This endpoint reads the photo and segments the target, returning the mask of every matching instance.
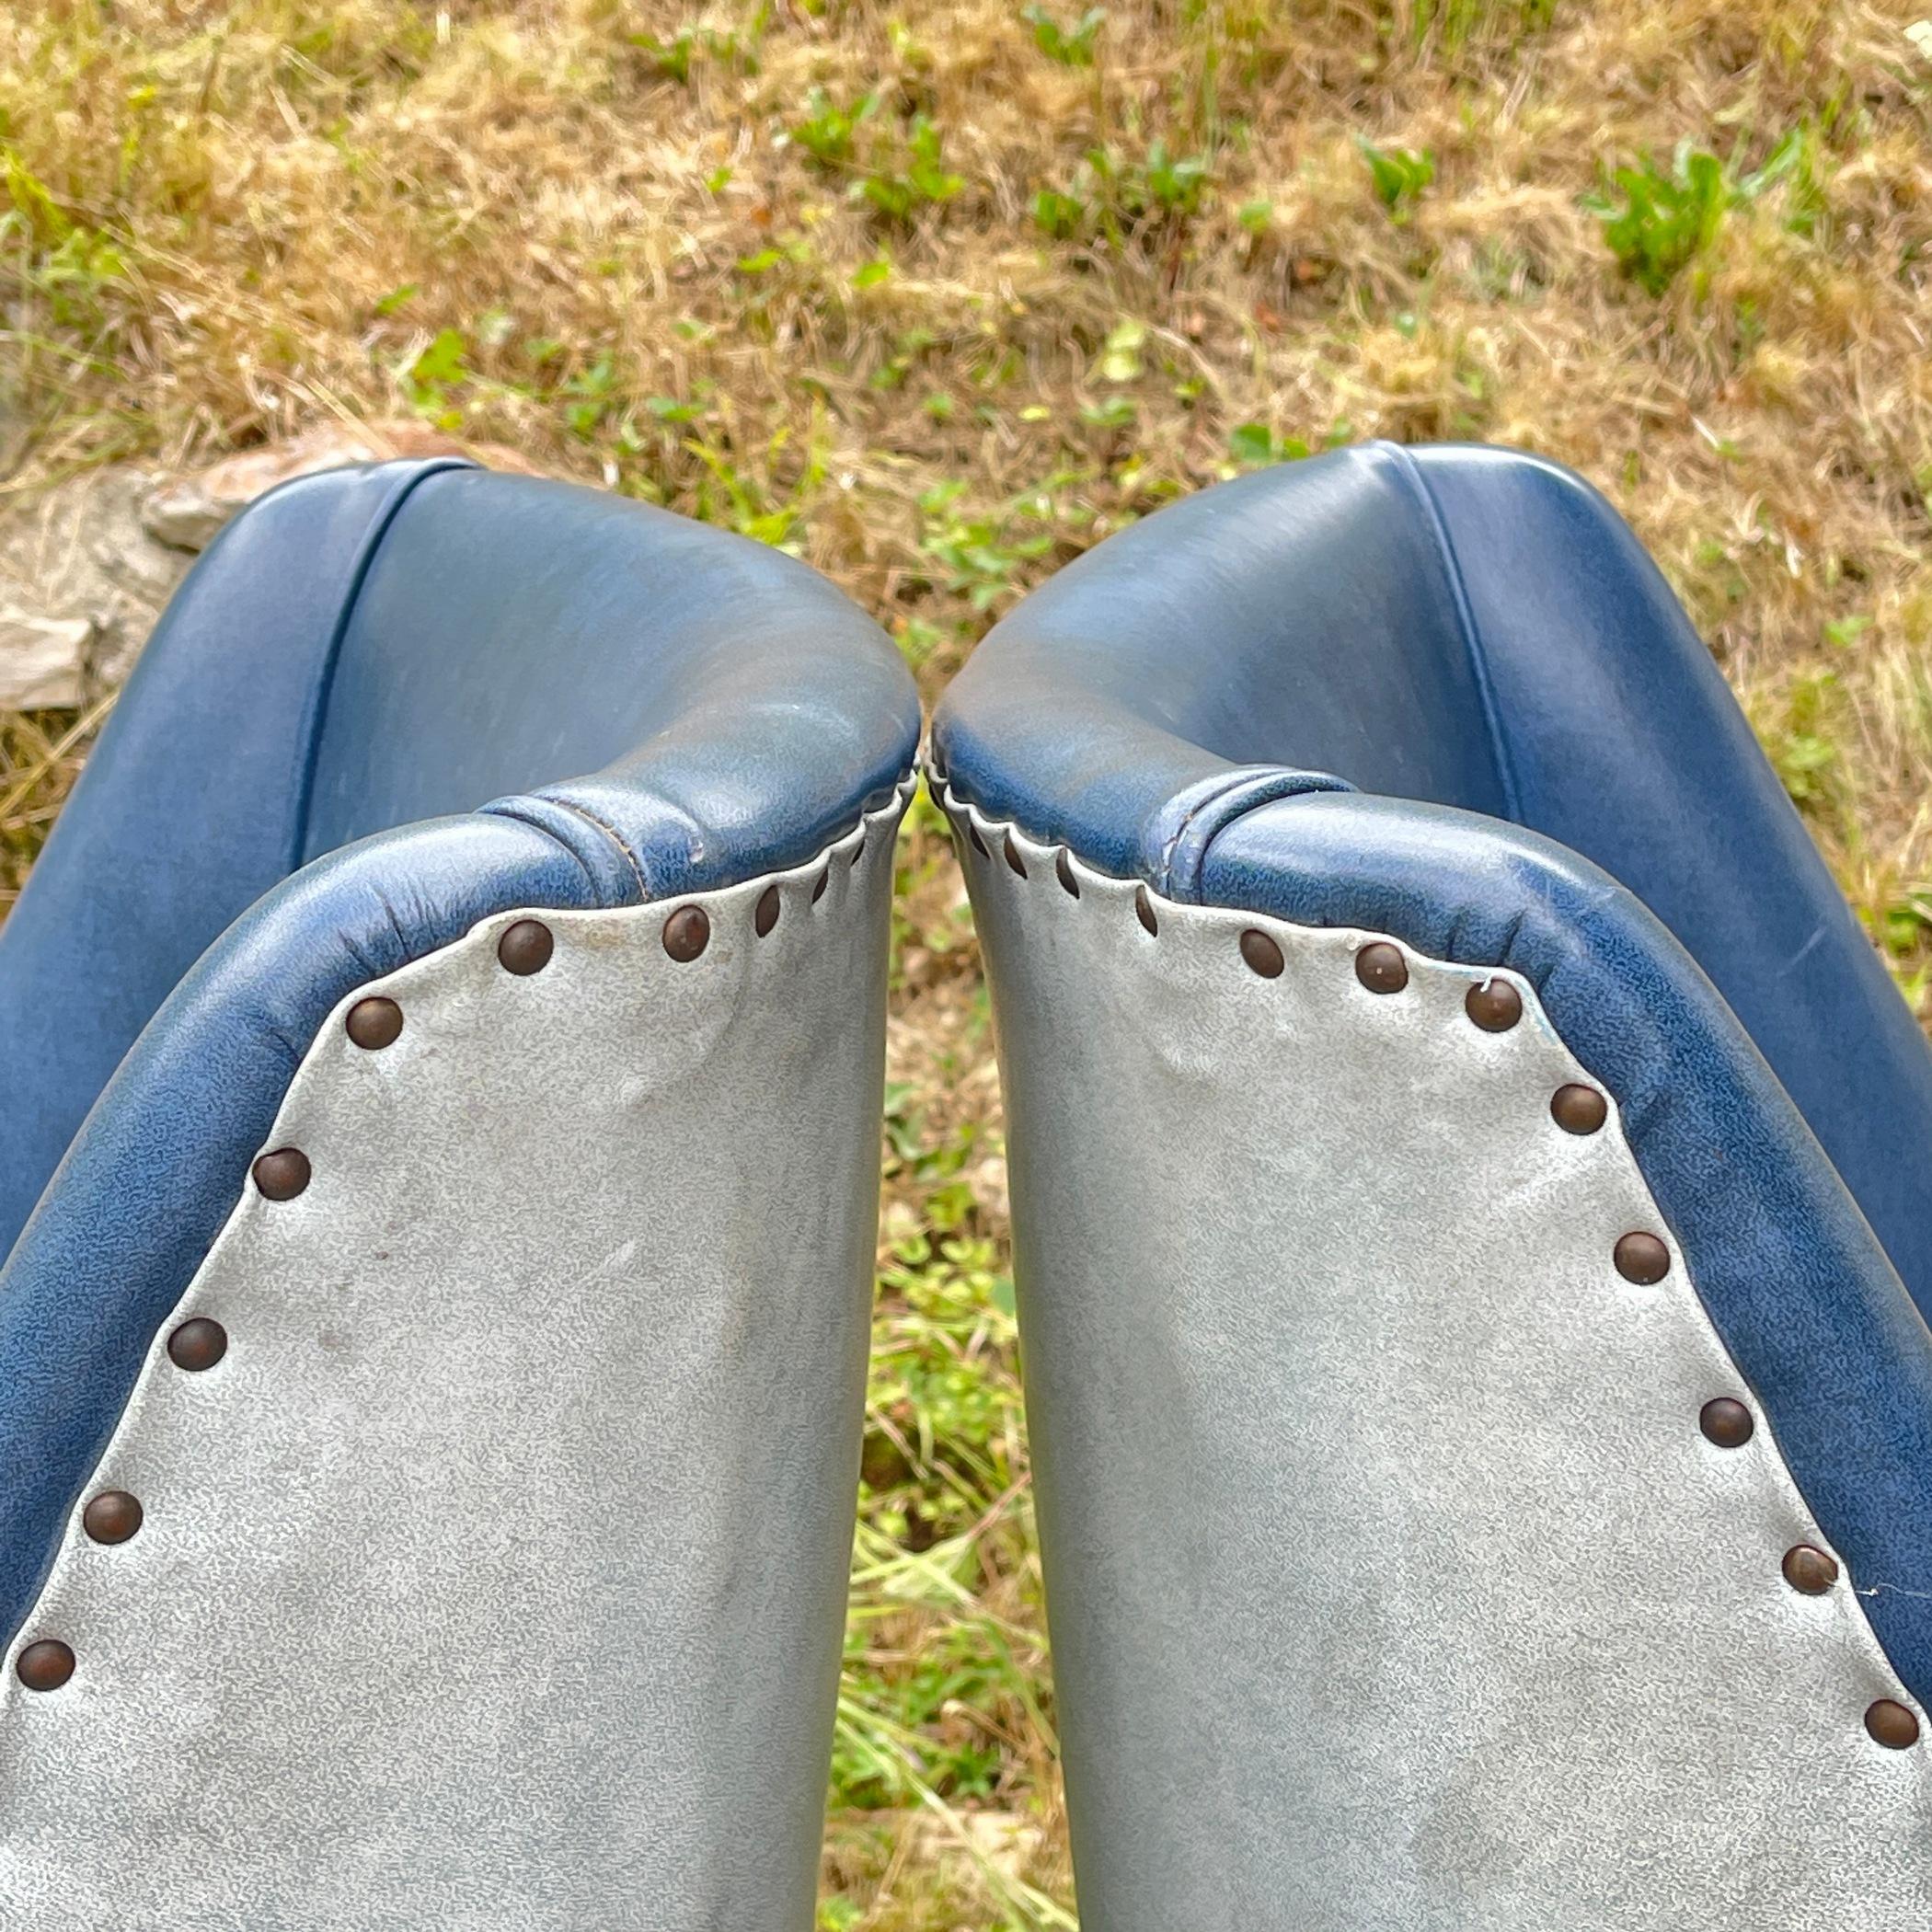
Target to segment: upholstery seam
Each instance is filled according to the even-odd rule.
[[[540,798],[542,803],[564,811],[584,821],[605,836],[622,857],[638,885],[640,903],[650,903],[652,893],[640,860],[615,827],[583,806],[564,798],[540,794],[522,795],[508,800],[498,800],[479,809],[479,812],[510,818],[542,831],[563,849],[571,850],[558,835],[535,818],[512,808],[525,797]],[[590,879],[590,869],[573,850],[570,854]]]
[[[427,460],[413,475],[401,479],[378,506],[350,564],[345,589],[314,683],[303,725],[302,771],[289,829],[285,877],[301,868],[308,834],[320,745],[330,706],[340,651],[369,573],[402,508],[420,486],[433,476],[480,467],[465,457],[443,457]]]
[[[1432,541],[1448,579],[1455,615],[1477,691],[1488,743],[1509,818],[1522,823],[1520,788],[1501,727],[1501,717],[1479,628],[1476,621],[1460,560],[1436,499],[1420,466],[1408,448],[1390,441],[1376,445],[1387,455],[1421,506]]]
[[[1290,766],[1270,767],[1274,774],[1303,777],[1307,781],[1289,789],[1253,799],[1213,827],[1201,847],[1194,868],[1197,875],[1192,900],[1176,903],[1206,903],[1200,897],[1199,875],[1203,873],[1214,842],[1227,830],[1265,807],[1303,797],[1355,791],[1356,788],[1338,776]],[[1189,810],[1177,831],[1162,850],[1158,877],[1154,882],[1165,896],[1172,897],[1172,860],[1176,848],[1198,819],[1212,807],[1220,804],[1253,775],[1251,771],[1231,775],[1227,783]]]
[[[1887,1593],[1932,1602],[1932,1592],[1882,1581],[1859,1581],[1840,1538],[1825,1524],[1807,1486],[1802,1483],[1781,1440],[1770,1403],[1740,1360],[1730,1337],[1697,1281],[1688,1244],[1680,1236],[1637,1149],[1646,1132],[1637,1113],[1602,1075],[1586,1064],[1547,1006],[1542,980],[1508,961],[1529,909],[1524,905],[1510,920],[1501,960],[1491,966],[1426,949],[1397,935],[1351,921],[1338,928],[1282,914],[1220,902],[1170,900],[1177,912],[1246,913],[1303,933],[1354,930],[1386,939],[1409,956],[1454,972],[1508,972],[1522,981],[1535,1000],[1544,1027],[1586,1077],[1610,1097],[1617,1110],[1610,1125],[1628,1155],[1639,1187],[1676,1250],[1693,1310],[1754,1409],[1754,1422],[1765,1432],[1768,1453],[1803,1513],[1810,1532],[1815,1532],[1835,1553],[1855,1616],[1892,1681],[1891,1690],[1930,1717],[1932,1704],[1910,1681],[1866,1607],[1866,1602]],[[1082,858],[1068,841],[1048,839],[1024,830],[1017,819],[999,820],[942,779],[933,781],[937,807],[950,822],[956,811],[965,821],[996,885],[1011,888],[992,861],[999,847],[980,840],[972,821],[983,819],[990,834],[1003,822],[1007,828],[1006,848],[1008,866],[1023,883],[1029,875],[1012,858],[1015,832],[1049,853],[1057,849],[1073,856],[1098,876],[1121,886],[1133,882]],[[971,878],[963,849],[954,848],[962,875]],[[1882,1747],[1868,1711],[1866,1731]]]
[[[24,1609],[12,1627],[0,1620],[0,1658],[15,1649],[44,1599],[67,1540],[68,1528],[80,1502],[113,1447],[151,1364],[152,1351],[176,1316],[247,1195],[252,1165],[244,1170],[214,1228],[144,1345],[139,1366],[79,1476],[63,1495],[48,1550],[29,1589],[22,1593]],[[305,1044],[299,1045],[279,1026],[265,1029],[291,1058],[291,1068],[276,1098],[269,1129],[270,1134],[297,1076],[320,1042],[330,1017],[355,995],[366,995],[367,988],[468,941],[480,927],[514,911],[569,913],[586,909],[524,901],[481,913],[456,937],[374,972],[341,995],[322,1013]],[[811,858],[797,866],[773,868],[693,893],[698,899],[830,865],[832,856],[857,834],[856,862],[870,834],[869,821],[892,815],[896,826],[912,802],[921,767],[916,757],[893,782],[878,807],[862,806],[855,827],[825,842]],[[499,814],[538,832],[580,868],[595,899],[596,881],[580,854],[541,822],[500,811]],[[631,912],[638,908],[597,905],[592,909],[605,913]],[[395,927],[395,911],[385,897],[384,907]]]
[[[63,1497],[45,1560],[24,1599],[24,1611],[10,1629],[0,1626],[0,1659],[12,1652],[16,1662],[31,1642],[22,1642],[57,1583],[56,1573],[75,1547],[81,1502],[116,1451],[126,1449],[132,1410],[160,1368],[156,1357],[161,1342],[249,1199],[253,1167],[251,1163],[212,1236],[144,1348],[141,1362],[95,1453],[86,1458],[79,1479]],[[854,870],[867,851],[875,820],[888,822],[882,890],[889,900],[893,892],[892,832],[913,799],[916,765],[903,770],[875,807],[862,801],[856,824],[823,843],[812,858],[798,866],[772,868],[697,891],[694,898],[715,899],[768,880],[774,888],[781,879],[822,868],[829,874],[831,859],[845,845],[853,845],[848,865]],[[515,903],[481,914],[454,938],[374,972],[339,997],[322,1016],[306,1045],[301,1048],[274,1107],[277,1121],[288,1102],[291,1090],[320,1047],[328,1020],[351,999],[427,960],[470,944],[490,923],[525,908]],[[581,856],[548,827],[506,811],[500,814],[539,832],[581,868],[593,890],[596,882]],[[600,916],[636,916],[651,907],[649,893],[638,905],[593,908]],[[535,904],[530,909],[572,914],[585,909]],[[353,949],[358,967],[368,972],[369,962],[360,948]],[[569,807],[599,828],[608,831],[592,814]],[[381,895],[393,927],[397,925],[394,907]],[[280,1029],[270,1029],[279,1044],[291,1044]]]
[[[385,893],[377,893],[402,957],[397,965],[384,967],[371,963],[359,948],[352,949],[363,977],[351,992],[359,992],[466,939],[477,926],[523,906],[512,904],[482,914],[456,937],[417,952],[405,940],[403,926]],[[287,1071],[276,1097],[270,1121],[279,1115],[298,1074],[321,1040],[329,1017],[351,994],[345,993],[320,1015],[305,1039],[277,1022],[264,1019],[263,1030],[287,1059]],[[147,1344],[149,1351],[178,1312],[212,1249],[247,1195],[249,1180],[247,1167],[219,1217],[216,1229],[162,1317]],[[103,1445],[63,1503],[59,1520],[65,1524],[106,1455],[140,1386],[144,1368],[138,1373],[109,1425]],[[27,1599],[28,1608],[20,1624],[8,1633],[0,1625],[0,1651],[15,1644],[46,1589],[63,1544],[57,1535]],[[579,852],[540,822],[515,819],[539,834],[581,870],[594,902],[597,883]],[[541,911],[573,910],[533,902],[530,909]]]
[[[1220,788],[1201,799],[1184,814],[1171,835],[1162,847],[1157,868],[1159,876],[1156,882],[1163,887],[1171,876],[1173,855],[1180,841],[1198,817],[1210,804],[1217,802],[1239,783],[1238,776],[1229,772]]]

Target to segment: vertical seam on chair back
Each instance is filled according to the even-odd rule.
[[[1389,442],[1379,445],[1394,461],[1397,472],[1417,496],[1447,577],[1458,624],[1478,693],[1491,756],[1507,812],[1512,821],[1522,822],[1521,796],[1478,628],[1466,590],[1460,561],[1435,498],[1423,471],[1407,448]]]
[[[362,592],[375,558],[404,504],[419,486],[433,475],[478,466],[461,457],[432,458],[398,481],[372,519],[348,569],[346,587],[313,684],[300,738],[302,765],[290,822],[285,873],[292,873],[305,863],[316,770],[339,654]]]

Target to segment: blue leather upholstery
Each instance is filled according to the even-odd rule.
[[[190,574],[150,643],[0,939],[0,1054],[13,1075],[0,1121],[0,1224],[12,1244],[0,1293],[0,1633],[17,1627],[76,1491],[119,1415],[144,1352],[228,1214],[307,1044],[342,995],[509,908],[612,906],[719,886],[805,860],[885,797],[910,764],[920,723],[915,690],[891,641],[820,576],[780,554],[655,510],[589,490],[431,462],[336,472],[286,485],[237,518]]]
[[[1879,1634],[1916,1696],[1932,1690],[1932,1340],[1903,1289],[1932,1306],[1932,1054],[1811,845],[1707,653],[1641,547],[1594,491],[1556,466],[1505,451],[1365,447],[1252,476],[1164,511],[1067,569],[989,634],[937,708],[934,762],[983,810],[1179,899],[1390,932],[1437,958],[1518,969],[1535,983],[1566,1042],[1617,1098],[1636,1153],[1720,1332],[1765,1407],[1809,1503],[1849,1562]]]

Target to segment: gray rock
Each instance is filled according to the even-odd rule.
[[[96,633],[91,619],[50,617],[29,611],[0,607],[0,709],[28,709],[81,706],[85,697],[88,652]]]
[[[58,687],[69,695],[32,702],[75,704],[122,680],[190,559],[154,541],[142,525],[140,511],[155,480],[150,473],[125,466],[83,473],[32,497],[0,521],[0,607],[11,620],[0,638],[0,694],[41,686],[38,681],[49,675],[54,639],[78,639],[79,678]],[[0,695],[0,702],[17,707],[28,700]]]
[[[390,453],[383,437],[328,426],[303,433],[285,442],[228,456],[190,476],[164,480],[147,496],[142,509],[143,524],[148,535],[166,546],[199,553],[238,511],[271,488],[300,476],[381,459]]]

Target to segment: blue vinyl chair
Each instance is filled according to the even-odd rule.
[[[0,1923],[46,1932],[492,1926],[805,1932],[812,1912],[858,1454],[874,1228],[891,845],[920,723],[913,685],[889,639],[811,569],[753,544],[608,495],[433,461],[335,472],[279,489],[228,527],[170,604],[0,939],[0,1221],[8,1248],[0,1295]]]
[[[931,769],[958,827],[986,955],[1008,1112],[1016,1264],[1077,1883],[1086,1922],[1110,1932],[1524,1932],[1932,1924],[1932,1055],[1659,571],[1597,494],[1555,465],[1501,450],[1369,445],[1248,477],[1164,510],[1064,570],[991,632],[938,707]]]

